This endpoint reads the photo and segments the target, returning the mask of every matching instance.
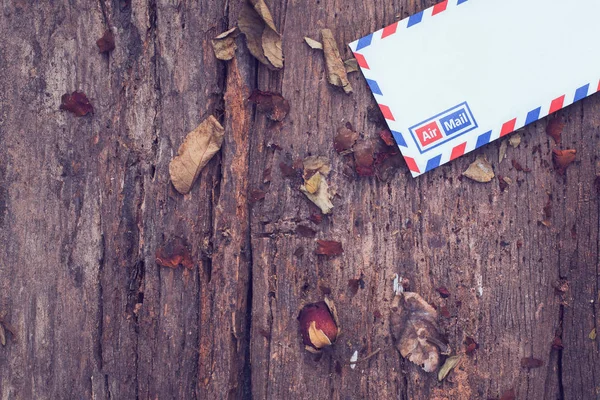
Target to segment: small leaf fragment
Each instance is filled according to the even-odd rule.
[[[359,138],[359,134],[353,130],[352,126],[349,122],[339,128],[338,128],[336,136],[334,138],[334,148],[339,154],[343,155],[351,153],[354,145]]]
[[[331,345],[332,343],[322,330],[316,328],[316,322],[312,321],[309,327],[308,332],[311,343],[318,349]]]
[[[375,157],[374,159],[375,151],[374,144],[370,141],[365,140],[361,141],[354,146],[354,152],[355,168],[358,175],[365,177],[374,175],[374,165]]]
[[[513,134],[508,141],[511,146],[511,147],[515,148],[519,146],[521,142],[522,139],[520,134],[517,132]]]
[[[283,67],[283,58],[282,51],[281,36],[277,31],[271,14],[267,6],[263,0],[251,0],[252,5],[245,2],[243,3],[238,20],[238,26],[241,32],[245,35],[247,46],[252,55],[256,58],[263,64],[272,69],[279,69]]]
[[[343,252],[342,244],[340,242],[329,240],[317,240],[317,249],[315,250],[315,254],[319,255],[332,256],[336,256],[342,254]]]
[[[171,239],[164,245],[156,250],[155,256],[157,264],[165,267],[176,268],[181,265],[188,269],[192,269],[194,265],[191,256],[187,241],[180,237],[175,237]]]
[[[212,44],[215,55],[217,59],[226,61],[230,60],[234,57],[235,51],[237,48],[235,41],[238,33],[238,27],[234,27],[222,33],[213,39],[212,40]]]
[[[6,344],[6,335],[4,327],[2,323],[0,323],[0,344],[3,346],[7,345]]]
[[[256,104],[258,112],[265,113],[270,120],[279,122],[284,120],[290,110],[289,102],[280,94],[267,91],[263,91],[256,89],[251,94],[248,100]]]
[[[345,60],[344,63],[346,71],[346,73],[350,73],[359,71],[359,67],[356,59],[354,58],[350,58],[352,59]]]
[[[561,137],[565,124],[560,117],[553,117],[548,123],[546,130],[547,135],[553,139],[557,145],[561,143]]]
[[[283,68],[283,61],[282,44],[281,35],[275,31],[270,29],[266,28],[263,33],[262,38],[262,45],[264,54],[267,59],[274,68],[279,69]]]
[[[557,172],[561,175],[564,175],[566,168],[575,160],[576,154],[576,149],[569,149],[563,150],[553,149],[553,159],[554,163],[557,168]]]
[[[322,50],[323,48],[323,47],[322,43],[309,37],[304,37],[305,42],[313,49],[318,49]]]
[[[532,357],[526,357],[521,359],[521,367],[527,369],[539,368],[539,367],[543,366],[543,361]]]
[[[396,145],[392,135],[390,131],[386,129],[384,129],[379,132],[380,139],[381,138],[387,146],[394,146]]]
[[[75,91],[70,94],[68,93],[62,95],[60,109],[63,110],[69,111],[73,113],[78,116],[84,116],[90,113],[93,113],[93,107],[84,92]]]
[[[111,30],[107,29],[104,33],[102,37],[96,41],[97,46],[99,50],[99,53],[107,53],[115,49],[115,41],[114,36]]]
[[[187,194],[201,171],[215,154],[220,150],[223,141],[224,129],[214,116],[211,115],[203,121],[192,131],[188,134],[179,148],[177,155],[169,164],[169,172],[171,180],[176,190],[182,194]]]
[[[478,182],[485,183],[490,182],[495,176],[491,166],[489,162],[482,156],[478,156],[477,158],[469,167],[469,168],[462,174],[468,178]]]
[[[507,140],[503,140],[500,145],[499,152],[499,165],[505,158],[508,145],[508,141]]]
[[[300,186],[300,190],[308,197],[308,199],[321,209],[322,214],[330,214],[334,206],[331,202],[331,196],[329,192],[329,187],[325,179],[321,178],[321,182],[316,193],[310,193],[304,185]]]
[[[346,94],[352,93],[352,88],[348,79],[345,66],[340,56],[336,41],[330,29],[322,29],[321,32],[322,35],[323,47],[327,72],[327,77],[330,84],[341,87],[342,87]]]
[[[455,368],[461,359],[461,355],[457,355],[449,357],[448,357],[445,362],[440,369],[438,373],[438,381],[440,381],[444,380],[449,373]]]
[[[589,334],[588,336],[590,340],[596,340],[597,335],[596,328],[594,328]]]
[[[325,176],[329,174],[331,167],[330,162],[328,158],[324,156],[309,156],[303,160],[304,176],[305,179],[315,172],[319,172]]]
[[[307,191],[311,194],[313,194],[317,192],[319,187],[321,183],[321,179],[322,175],[321,174],[317,172],[311,178],[306,181],[305,180],[305,185],[304,185]]]

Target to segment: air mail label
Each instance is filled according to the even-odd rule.
[[[468,104],[464,102],[410,128],[410,131],[421,153],[423,153],[437,146],[478,127]]]

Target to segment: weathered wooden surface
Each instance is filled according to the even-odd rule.
[[[600,241],[600,98],[595,96],[559,112],[567,123],[560,148],[577,148],[577,160],[562,178],[551,168],[552,140],[545,135],[546,119],[527,128],[521,146],[508,149],[508,159],[498,166],[496,143],[413,180],[403,165],[389,181],[344,175],[343,159],[333,151],[332,142],[336,129],[349,120],[366,138],[375,138],[380,127],[367,120],[366,109],[373,102],[360,74],[351,74],[352,96],[327,85],[322,57],[302,43],[303,36],[319,37],[319,28],[332,28],[343,55],[350,56],[343,44],[434,3],[429,1],[268,2],[284,38],[285,69],[280,72],[268,71],[249,55],[239,37],[236,60],[226,63],[215,60],[209,40],[236,22],[238,2],[108,1],[92,4],[86,1],[6,2],[0,18],[0,310],[17,331],[0,350],[0,398],[5,399],[54,398],[281,398],[465,399],[498,397],[512,387],[520,399],[596,399],[600,392],[599,344],[587,336],[600,322],[597,314]],[[446,305],[452,315],[441,322],[455,351],[463,352],[465,336],[474,337],[481,347],[442,383],[401,359],[392,345],[388,320],[395,273],[410,279],[412,289],[437,306]],[[224,149],[208,165],[188,196],[177,194],[169,183],[168,164],[186,134],[210,113],[220,118],[226,129]],[[310,155],[327,155],[334,163],[330,181],[337,191],[334,213],[317,225],[308,219],[316,210],[298,189],[300,181],[283,177],[278,164]],[[344,333],[334,348],[318,362],[302,349],[295,316],[304,303],[320,300],[328,290],[337,303]],[[245,101],[253,88],[280,92],[291,102],[291,112],[281,125],[268,121]],[[190,271],[157,266],[154,251],[175,235],[187,239],[197,268]],[[478,184],[459,177],[478,153],[488,156],[497,172],[516,182],[502,193],[497,182]],[[61,94],[82,89],[96,108],[93,116],[79,118],[58,109]],[[315,239],[339,240],[345,253],[332,259],[314,255]],[[115,31],[116,49],[108,56],[98,54],[95,42],[109,26]],[[382,352],[354,370],[344,364],[357,349],[362,357],[379,348]],[[541,369],[523,370],[519,362],[528,355],[545,361]],[[363,273],[365,287],[354,294],[347,282]],[[552,285],[561,278],[569,282],[569,291],[559,296]],[[266,199],[250,204],[248,194],[257,189],[266,191]],[[316,230],[315,238],[295,234],[298,224]],[[551,226],[541,224],[549,197],[552,205]],[[452,296],[443,300],[434,289],[444,284]],[[563,351],[550,348],[556,334],[562,337]],[[511,158],[532,170],[528,173],[515,171]]]

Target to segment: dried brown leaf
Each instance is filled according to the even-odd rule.
[[[345,60],[344,62],[346,73],[350,73],[359,71],[359,67],[356,59],[354,58],[350,58],[352,59]]]
[[[257,89],[253,91],[248,100],[256,104],[257,104],[257,110],[262,113],[265,113],[268,118],[274,121],[283,121],[289,112],[290,108],[289,102],[280,94],[267,91],[262,91]]]
[[[357,143],[354,147],[354,153],[355,167],[356,171],[359,176],[370,176],[374,175],[374,160],[375,162],[374,153],[375,151],[373,143],[365,140]]]
[[[180,265],[184,266],[185,268],[192,269],[194,264],[192,260],[187,241],[184,239],[179,237],[175,237],[171,239],[164,245],[156,250],[155,257],[158,264],[165,267],[176,268]]]
[[[352,88],[348,79],[345,66],[340,56],[339,51],[331,30],[327,29],[323,29],[321,30],[327,73],[327,77],[330,84],[341,87],[348,94],[352,92]]]
[[[300,189],[308,198],[311,201],[317,206],[318,206],[323,214],[328,214],[332,212],[333,206],[331,202],[331,198],[333,197],[329,192],[329,187],[325,179],[321,178],[321,182],[316,193],[310,193],[304,185],[300,186]],[[317,174],[321,174],[318,171]]]
[[[519,146],[521,142],[522,139],[520,133],[517,132],[513,134],[508,141],[511,146],[511,147],[515,148]]]
[[[466,337],[465,342],[466,347],[465,351],[467,355],[472,355],[475,351],[475,350],[479,348],[479,346],[477,342],[472,338],[470,337]]]
[[[394,146],[396,145],[393,137],[390,131],[386,129],[384,129],[379,132],[380,139],[381,138],[387,146]]]
[[[280,34],[273,30],[266,28],[263,32],[262,39],[262,46],[264,54],[267,59],[274,68],[279,69],[283,67],[282,39]]]
[[[316,172],[320,172],[322,175],[327,176],[331,170],[331,166],[330,162],[328,158],[324,156],[309,156],[303,160],[304,176],[305,180],[314,174]]]
[[[457,355],[449,357],[448,357],[445,362],[440,369],[438,373],[438,381],[440,381],[444,380],[449,373],[457,366],[461,359],[461,355]]]
[[[436,289],[436,290],[440,295],[442,298],[446,298],[450,297],[451,294],[449,290],[444,286],[441,286]]]
[[[462,174],[468,178],[478,182],[485,183],[490,182],[495,176],[492,168],[490,164],[485,157],[479,156],[477,158],[469,167],[469,168]]]
[[[391,328],[397,349],[403,357],[420,366],[427,372],[433,372],[438,368],[440,360],[440,354],[449,354],[450,350],[445,339],[441,334],[437,321],[438,317],[436,310],[419,295],[413,292],[405,292],[397,295],[392,302],[392,312],[390,318]]]
[[[343,252],[342,244],[340,242],[327,240],[317,240],[317,249],[315,250],[315,254],[320,255],[332,256],[336,256],[342,254]]]
[[[543,361],[532,357],[526,357],[521,359],[521,367],[527,369],[539,368],[539,367],[543,366]]]
[[[318,41],[308,37],[304,37],[305,42],[313,49],[318,49],[322,50],[323,48],[323,47],[322,43]]]
[[[260,0],[252,0],[254,7],[244,2],[242,6],[238,20],[238,26],[241,32],[245,35],[247,46],[252,55],[262,63],[270,68],[277,69],[283,67],[283,61],[281,41],[281,37],[275,28],[272,17],[264,1]]]
[[[562,175],[564,174],[567,167],[575,160],[576,154],[576,149],[569,149],[563,150],[553,149],[553,159],[554,163],[557,168],[557,172]]]
[[[354,145],[359,138],[359,134],[352,129],[352,125],[350,123],[346,123],[343,127],[338,128],[336,136],[334,138],[334,148],[338,153],[343,155],[351,153]]]
[[[107,53],[115,49],[115,41],[114,36],[111,30],[109,29],[104,32],[103,36],[99,39],[98,39],[96,43],[100,53]]]
[[[69,111],[73,113],[78,116],[84,116],[90,113],[93,113],[93,106],[89,101],[86,95],[82,92],[75,91],[70,94],[67,93],[62,95],[60,109],[63,110]]]
[[[215,55],[217,59],[226,61],[230,60],[234,57],[235,51],[237,47],[235,42],[238,32],[237,26],[222,33],[213,39],[212,40],[212,44]]]
[[[199,126],[188,134],[179,148],[177,156],[169,163],[169,173],[173,184],[176,190],[182,194],[188,193],[200,172],[221,147],[224,134],[224,129],[217,120],[213,115],[201,122]]]
[[[299,322],[299,331],[307,350],[314,349],[319,349],[331,345],[336,339],[339,334],[339,330],[333,314],[326,301],[322,301],[315,303],[311,303],[304,306],[300,312],[297,318]]]
[[[561,137],[565,124],[560,117],[553,117],[548,123],[546,129],[546,133],[554,140],[557,145],[561,143]]]
[[[277,32],[277,28],[275,26],[272,15],[269,9],[264,0],[250,0],[250,2],[261,19],[265,23],[267,27],[276,32]]]

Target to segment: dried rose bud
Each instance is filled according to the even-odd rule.
[[[340,331],[335,309],[332,301],[328,299],[324,301],[308,304],[303,307],[298,316],[299,326],[299,330],[302,336],[306,349],[313,352],[321,349],[334,343]]]

